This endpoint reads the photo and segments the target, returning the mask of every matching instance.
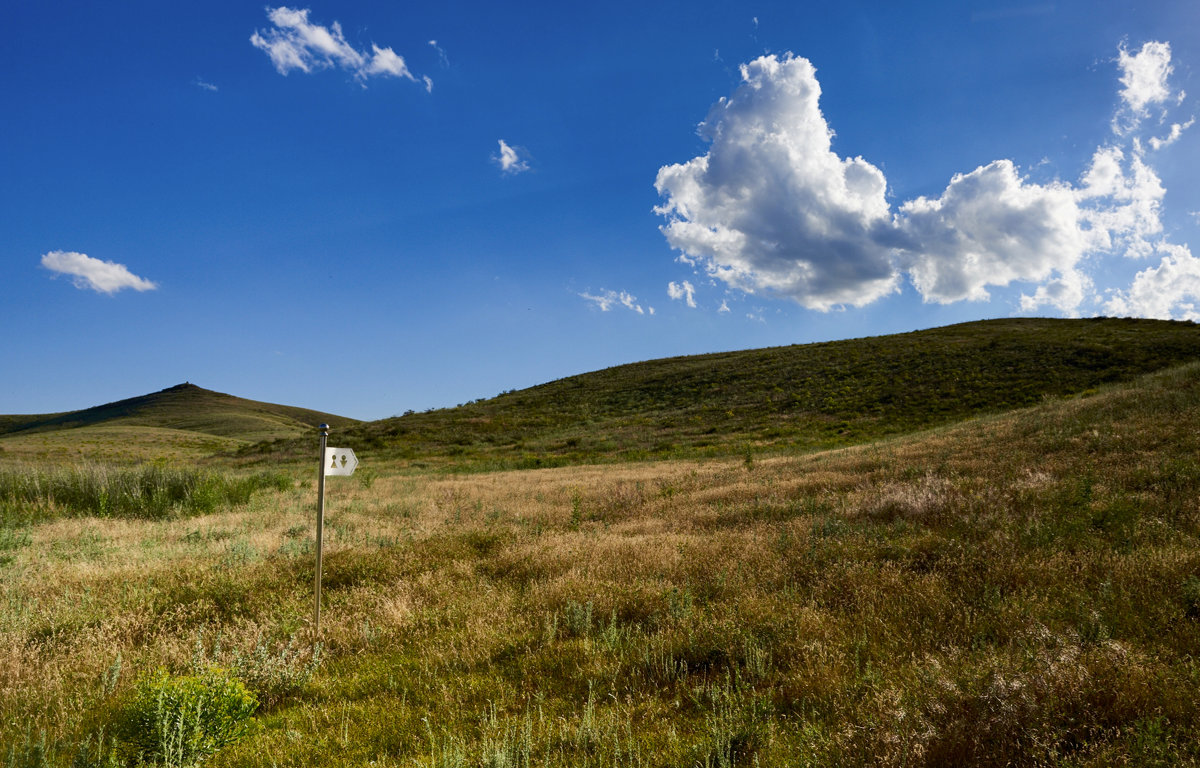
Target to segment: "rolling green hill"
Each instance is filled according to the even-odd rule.
[[[1034,404],[1047,397],[1067,396],[1200,358],[1200,326],[1185,322],[1101,318],[1082,320],[1010,319],[975,322],[891,336],[654,360],[579,375],[451,408],[358,424],[336,433],[338,442],[383,459],[408,460],[412,465],[470,469],[552,466],[608,460],[715,455],[779,448],[808,450],[856,443]],[[299,457],[312,450],[306,441],[279,440],[240,449],[241,456]]]
[[[139,447],[145,447],[153,454],[161,453],[160,447],[176,443],[190,454],[228,450],[244,443],[297,436],[311,431],[317,424],[326,423],[340,427],[355,424],[355,420],[310,410],[244,399],[185,383],[151,394],[66,413],[22,416],[0,416],[0,447],[6,447],[16,454],[31,453],[100,456],[108,457],[112,445],[134,446],[135,458],[144,458]]]

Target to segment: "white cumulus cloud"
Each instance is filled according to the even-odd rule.
[[[1061,275],[1073,270],[1089,239],[1080,227],[1080,215],[1072,189],[1062,184],[1044,186],[1026,183],[1009,160],[999,160],[966,174],[955,175],[939,199],[917,198],[902,205],[896,224],[906,237],[898,251],[914,285],[926,300],[942,303],[988,299],[987,285],[1005,286],[1014,281],[1040,282],[1057,270]]]
[[[1182,93],[1174,94],[1169,87],[1168,79],[1173,71],[1170,45],[1165,42],[1146,42],[1136,54],[1130,54],[1123,44],[1120,48],[1117,62],[1122,72],[1120,82],[1123,87],[1119,95],[1124,106],[1113,119],[1114,132],[1125,133],[1137,128],[1141,120],[1149,114],[1149,105],[1164,104],[1169,100],[1182,98]]]
[[[266,53],[279,73],[285,75],[296,69],[307,74],[317,69],[336,68],[351,72],[360,83],[373,76],[395,77],[418,82],[403,58],[390,47],[385,48],[372,44],[370,53],[356,48],[347,41],[338,22],[334,21],[328,27],[309,21],[309,9],[278,8],[267,10],[268,18],[274,26],[270,29],[256,31],[249,40],[253,45]],[[428,77],[422,77],[426,89],[431,91],[432,83]]]
[[[841,159],[831,149],[832,134],[818,106],[820,90],[812,63],[800,57],[771,55],[742,66],[743,83],[731,97],[717,101],[700,127],[700,135],[712,143],[709,152],[686,163],[661,167],[654,186],[667,201],[655,210],[669,219],[662,232],[687,263],[701,265],[712,276],[746,292],[762,291],[792,297],[809,308],[825,310],[840,304],[863,305],[895,290],[897,282],[887,248],[872,235],[890,223],[883,172],[861,158]]]
[[[695,290],[693,285],[689,281],[685,280],[680,283],[670,282],[668,285],[668,295],[673,300],[684,300],[689,308],[697,308],[694,296]]]
[[[1135,316],[1165,319],[1181,319],[1200,321],[1200,258],[1194,257],[1187,246],[1167,243],[1160,243],[1155,250],[1163,255],[1159,265],[1139,272],[1128,290],[1116,292],[1106,304],[1105,309],[1109,314],[1117,316]]]
[[[516,174],[529,170],[529,165],[527,161],[516,148],[511,147],[503,139],[498,140],[499,148],[498,154],[492,156],[492,160],[498,164],[502,172],[508,174]]]
[[[1118,251],[1132,257],[1148,256],[1154,249],[1151,240],[1162,233],[1161,204],[1165,191],[1157,174],[1146,161],[1140,141],[1135,139],[1129,153],[1115,146],[1100,147],[1095,153],[1091,164],[1083,176],[1076,194],[1083,208],[1083,217],[1090,227],[1089,233],[1097,250]]]
[[[131,273],[125,265],[93,258],[82,253],[67,251],[51,251],[42,256],[40,265],[53,272],[72,276],[74,285],[81,289],[89,289],[110,295],[127,288],[140,292],[157,289],[157,284]]]
[[[732,94],[714,104],[698,132],[711,144],[705,155],[659,169],[654,187],[665,201],[654,210],[667,219],[661,229],[681,261],[740,291],[789,297],[807,308],[825,311],[841,306],[863,306],[895,291],[906,277],[927,303],[990,299],[989,288],[1022,283],[1031,286],[1019,301],[1024,312],[1047,306],[1074,315],[1085,302],[1099,302],[1088,261],[1108,253],[1143,259],[1162,243],[1161,204],[1166,191],[1147,158],[1141,135],[1130,135],[1134,122],[1113,123],[1114,143],[1099,147],[1079,181],[1035,183],[1021,173],[1012,161],[1003,158],[954,176],[940,195],[900,202],[894,210],[886,198],[887,182],[881,170],[863,157],[841,157],[832,150],[832,131],[819,109],[820,88],[813,65],[802,57],[767,55],[741,67],[742,82]],[[1177,99],[1167,80],[1171,70],[1169,45],[1150,42],[1136,55],[1121,49],[1122,114],[1142,114],[1147,106]],[[1191,122],[1173,125],[1168,138],[1150,142],[1153,149],[1171,143]],[[672,298],[682,297],[681,287],[669,288]]]

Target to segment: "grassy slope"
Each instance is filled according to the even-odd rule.
[[[393,475],[365,484],[331,482],[326,562],[325,663],[317,678],[261,713],[263,729],[214,759],[212,766],[364,765],[889,766],[1195,765],[1200,760],[1197,649],[1200,635],[1200,364],[1190,364],[1075,398],[1048,400],[1024,410],[839,451],[743,461],[663,462],[463,476]],[[0,600],[0,741],[32,755],[39,730],[47,732],[54,765],[68,765],[75,746],[112,720],[135,678],[160,666],[185,672],[201,631],[212,660],[228,665],[235,652],[301,632],[311,607],[311,485],[224,514],[179,522],[60,523],[9,536]]]
[[[206,463],[215,454],[233,451],[245,445],[246,441],[228,437],[218,437],[207,433],[157,427],[101,425],[46,431],[0,435],[0,456],[5,461],[14,461],[29,464],[45,463],[57,465],[72,463],[130,464],[158,460],[176,463]]]
[[[71,458],[83,451],[95,459],[118,457],[123,449],[139,459],[156,452],[155,445],[170,449],[171,433],[176,433],[178,446],[188,456],[229,449],[243,443],[295,436],[310,432],[317,424],[326,423],[339,427],[354,424],[355,420],[310,410],[249,400],[211,391],[189,384],[183,384],[155,393],[68,413],[30,416],[0,416],[0,445],[11,455]]]
[[[416,464],[482,469],[550,466],[620,459],[722,455],[759,448],[814,449],[851,444],[1040,402],[1043,397],[1072,394],[1200,357],[1200,328],[1190,323],[1123,319],[1062,320],[1008,319],[965,324],[893,336],[658,360],[611,368],[448,409],[360,424],[337,434],[338,440],[379,460],[400,459]],[[301,456],[312,450],[306,441],[282,441],[243,449],[242,455]]]

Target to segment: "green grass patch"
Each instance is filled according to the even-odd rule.
[[[46,469],[31,467],[8,466],[0,468],[0,513],[7,524],[16,521],[39,521],[60,517],[82,517],[153,519],[209,514],[221,508],[247,503],[255,491],[268,488],[285,491],[293,486],[290,475],[271,471],[245,475],[188,468],[176,468],[149,464],[135,468],[113,467],[101,465],[78,465]]]

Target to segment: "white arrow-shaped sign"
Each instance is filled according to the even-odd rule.
[[[325,476],[351,476],[358,465],[358,461],[352,449],[327,447],[325,455],[324,470]]]

